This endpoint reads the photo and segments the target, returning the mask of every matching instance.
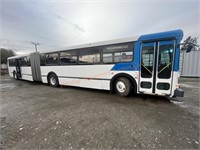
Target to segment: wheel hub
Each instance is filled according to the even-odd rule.
[[[54,85],[56,84],[56,79],[53,77],[51,77],[50,80],[51,84]]]
[[[121,81],[118,81],[116,85],[117,90],[121,93],[125,92],[126,88],[125,84]]]

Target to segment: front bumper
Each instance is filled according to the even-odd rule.
[[[174,92],[174,97],[184,97],[184,90],[180,89],[176,89]]]

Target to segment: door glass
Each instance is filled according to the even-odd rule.
[[[168,44],[170,45],[164,45],[160,46],[159,50],[158,63],[158,78],[165,79],[169,79],[171,76],[172,65],[173,57],[174,45],[172,44]]]
[[[141,77],[144,78],[151,78],[152,76],[153,69],[154,53],[154,46],[146,46],[142,48],[141,61]]]

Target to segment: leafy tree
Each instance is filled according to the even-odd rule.
[[[16,55],[14,51],[10,49],[0,48],[1,62],[1,64],[7,64],[7,58],[13,56],[15,56]]]
[[[198,40],[197,42],[198,38],[196,37],[192,38],[190,35],[187,39],[186,38],[182,44],[181,44],[182,46],[181,50],[188,52],[187,53],[191,51],[198,50],[199,45],[198,44]]]

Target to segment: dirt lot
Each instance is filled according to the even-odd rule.
[[[1,148],[6,149],[10,148],[19,149],[64,149],[68,148],[77,149],[82,148],[115,149],[148,149],[152,148],[163,149],[198,149],[199,147],[199,79],[181,79],[181,83],[185,92],[185,98],[180,98],[176,101],[170,101],[169,99],[161,97],[139,95],[126,98],[121,97],[115,94],[111,94],[107,91],[103,91],[69,87],[61,88],[52,88],[45,84],[14,80],[8,76],[1,76],[1,99],[0,103],[1,111],[0,115],[1,127],[1,132],[0,136],[1,144]]]

